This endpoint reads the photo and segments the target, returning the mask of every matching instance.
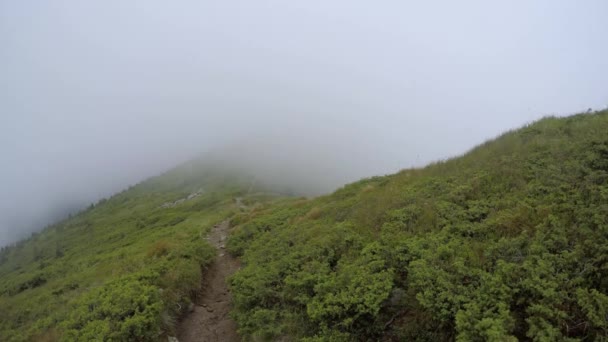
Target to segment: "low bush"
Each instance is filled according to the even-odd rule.
[[[406,170],[392,176],[364,180],[344,187],[333,194],[303,203],[287,202],[247,219],[243,217],[229,242],[232,252],[243,257],[244,266],[232,279],[235,307],[234,315],[244,336],[278,339],[286,335],[307,341],[430,340],[485,341],[602,341],[608,339],[608,170],[608,112],[557,119],[548,118],[484,144],[461,157],[433,164],[423,169]]]

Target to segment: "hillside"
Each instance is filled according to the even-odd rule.
[[[202,269],[215,257],[216,249],[204,238],[212,227],[240,210],[235,198],[244,197],[243,201],[263,201],[273,197],[269,195],[247,195],[262,189],[252,186],[252,178],[197,162],[192,162],[135,186],[106,200],[101,201],[69,219],[49,227],[25,240],[0,251],[0,341],[53,340],[77,341],[100,340],[155,340],[168,335],[175,335],[178,318],[184,314],[201,285]]]
[[[435,163],[422,169],[405,170],[394,175],[367,179],[346,186],[330,195],[311,200],[289,200],[235,218],[232,223],[238,226],[229,241],[229,251],[242,257],[244,267],[231,280],[235,309],[233,314],[244,336],[272,340],[290,336],[307,341],[393,340],[398,341],[510,341],[523,340],[546,341],[574,340],[596,341],[608,339],[608,111],[561,118],[546,118],[481,145],[461,157]]]
[[[178,335],[178,321],[186,316],[199,289],[212,273],[223,273],[211,264],[230,226],[226,247],[231,256],[240,258],[240,269],[227,281],[232,295],[232,315],[244,340],[361,341],[507,341],[608,340],[608,111],[559,118],[546,118],[485,143],[459,157],[391,175],[365,179],[318,198],[288,197],[276,193],[295,193],[293,186],[263,184],[250,176],[196,161],[134,186],[28,238],[0,251],[0,341],[93,341],[155,341]],[[198,321],[190,317],[184,320],[189,327]],[[216,318],[206,315],[199,320],[203,323]],[[202,303],[213,303],[212,298],[197,299]],[[179,336],[197,335],[183,330]]]

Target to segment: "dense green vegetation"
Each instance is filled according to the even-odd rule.
[[[234,199],[248,189],[250,180],[198,165],[188,164],[159,177],[154,178],[97,204],[69,219],[52,226],[9,248],[3,248],[0,254],[0,341],[44,340],[97,341],[157,340],[165,334],[173,334],[177,317],[186,310],[201,283],[201,269],[215,256],[215,250],[203,238],[210,227],[237,212]]]
[[[562,118],[547,118],[481,145],[463,156],[389,176],[365,179],[318,198],[278,198],[269,192],[270,187],[223,169],[191,163],[137,185],[12,246],[0,249],[0,341],[160,340],[175,334],[176,322],[196,294],[205,267],[216,253],[203,237],[213,225],[230,218],[234,230],[227,247],[244,265],[230,280],[239,332],[247,340],[351,341],[355,340],[460,341],[597,341],[608,340],[608,111]]]
[[[422,169],[405,170],[392,176],[371,178],[346,186],[330,195],[314,199],[291,199],[239,215],[233,219],[236,229],[229,241],[229,251],[242,257],[244,267],[231,279],[235,310],[233,315],[245,337],[268,340],[289,337],[310,341],[393,340],[420,341],[508,341],[523,340],[546,341],[608,341],[608,112],[561,118],[547,118],[483,144],[461,157],[436,163]]]

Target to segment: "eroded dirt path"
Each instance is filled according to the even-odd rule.
[[[230,256],[224,249],[230,226],[227,220],[213,227],[207,238],[218,250],[218,255],[215,260],[204,273],[201,291],[194,306],[194,311],[184,318],[179,327],[178,341],[183,342],[211,342],[220,341],[224,342],[241,341],[236,331],[236,324],[229,316],[231,305],[231,296],[225,280],[239,268],[238,260]]]

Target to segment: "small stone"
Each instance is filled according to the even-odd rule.
[[[168,336],[168,342],[179,342],[179,341],[176,337],[170,336]]]

